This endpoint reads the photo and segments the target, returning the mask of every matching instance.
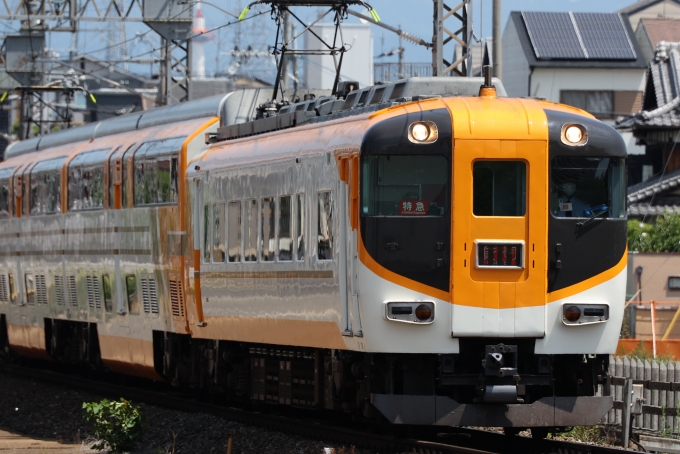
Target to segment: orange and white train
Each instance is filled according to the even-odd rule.
[[[223,393],[231,399],[345,412],[367,420],[385,419],[394,424],[501,426],[511,432],[527,426],[542,435],[552,427],[595,424],[612,405],[612,397],[596,393],[607,381],[608,355],[615,351],[623,315],[626,253],[626,149],[619,133],[579,109],[539,100],[507,98],[498,80],[414,78],[328,96],[321,94],[281,107],[264,106],[268,92],[249,90],[128,115],[11,145],[0,168],[0,342],[19,355],[90,366]]]

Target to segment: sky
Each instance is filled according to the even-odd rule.
[[[259,7],[255,7],[249,14],[250,18],[240,24],[225,25],[236,21],[223,11],[238,15],[242,7],[253,0],[205,0],[203,7],[207,30],[220,29],[214,33],[212,41],[205,43],[205,52],[207,73],[225,72],[233,61],[229,53],[237,44],[241,49],[251,46],[258,50],[267,50],[269,45],[273,44],[276,28],[268,13],[256,16]],[[115,60],[126,56],[147,59],[159,58],[160,39],[142,23],[130,23],[126,24],[124,40],[119,25],[96,22],[83,22],[77,49],[82,53],[89,53],[99,58]],[[382,22],[402,29],[429,42],[432,38],[433,0],[367,0],[380,15]],[[553,11],[614,12],[635,2],[635,0],[502,0],[502,24],[504,28],[511,11]],[[479,38],[487,38],[492,36],[492,0],[471,0],[474,34]],[[378,27],[374,27],[374,55],[397,48],[400,40],[395,34]],[[263,80],[272,79],[275,73],[274,59],[261,57],[245,64],[239,71],[258,72]],[[67,56],[71,45],[70,33],[53,33],[47,44],[58,58]],[[404,40],[406,62],[432,62],[431,51]],[[319,10],[311,7],[298,7],[293,10],[305,21],[316,19]],[[157,65],[129,65],[130,70],[142,73],[152,73],[157,71]],[[2,24],[0,32],[19,27],[15,24]],[[455,6],[461,0],[446,0],[446,5]],[[358,19],[350,15],[346,23],[359,23]],[[396,61],[397,56],[383,58],[383,62]],[[120,42],[124,42],[125,52],[121,51]],[[355,10],[366,13],[361,8],[354,6]],[[98,4],[108,0],[95,0]],[[120,0],[127,5],[130,0]]]
[[[382,21],[393,26],[401,25],[403,30],[422,38],[428,42],[432,40],[433,28],[432,22],[433,12],[433,0],[369,0],[370,5],[374,7],[378,12]],[[511,11],[543,11],[614,12],[635,2],[635,0],[502,0],[502,25],[504,29]],[[478,38],[490,38],[492,34],[492,0],[471,0],[474,32]],[[379,55],[381,51],[381,35],[385,35],[385,42],[384,46],[386,51],[398,47],[398,38],[389,31],[376,27],[374,33],[374,43],[375,55]],[[406,42],[405,46],[405,60],[409,62],[422,62],[431,61],[431,51],[419,46]],[[445,3],[450,7],[458,4],[459,0],[446,0]],[[355,22],[354,17],[348,22]],[[396,57],[391,58],[396,61]]]

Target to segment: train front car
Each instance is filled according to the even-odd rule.
[[[615,352],[622,319],[625,294],[626,223],[625,201],[626,179],[624,142],[616,131],[579,110],[546,102],[495,97],[493,90],[482,88],[479,98],[448,98],[425,101],[401,114],[387,113],[388,118],[375,117],[362,142],[359,217],[359,293],[362,305],[362,322],[367,350],[384,353],[370,355],[370,400],[392,424],[493,426],[510,428],[533,427],[536,434],[546,434],[549,427],[596,424],[612,406],[612,397],[596,395],[607,381],[608,355]]]

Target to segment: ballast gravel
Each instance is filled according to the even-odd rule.
[[[337,454],[369,454],[369,451],[345,447],[329,442],[308,439],[262,428],[246,425],[203,413],[188,413],[139,403],[147,422],[142,439],[133,454],[199,454],[226,453],[229,434],[233,431],[233,454],[287,453],[306,454],[322,454],[333,451]],[[103,396],[88,392],[0,373],[0,428],[32,438],[56,440],[66,444],[72,444],[74,453],[91,453],[89,447],[94,443],[92,426],[84,420],[83,402],[101,401]]]

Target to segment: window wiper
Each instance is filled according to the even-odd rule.
[[[594,214],[588,218],[576,224],[578,228],[580,228],[584,226],[591,221],[605,213],[609,210],[608,208],[604,208],[604,209]]]

